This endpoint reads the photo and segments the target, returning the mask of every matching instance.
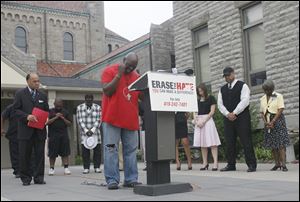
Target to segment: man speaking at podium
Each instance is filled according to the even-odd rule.
[[[138,56],[132,52],[126,55],[121,64],[114,64],[106,67],[102,75],[101,81],[103,85],[103,90],[104,94],[102,102],[102,115],[103,127],[104,149],[104,173],[106,180],[108,189],[118,189],[118,185],[120,181],[120,176],[118,164],[118,146],[121,138],[123,148],[124,170],[124,187],[134,187],[138,182],[138,171],[137,166],[136,151],[138,144],[137,132],[139,128],[138,115],[138,105],[139,91],[128,91],[128,86],[138,79],[139,75],[135,70],[138,63]]]

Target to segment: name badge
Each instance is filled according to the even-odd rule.
[[[43,100],[39,100],[39,103],[44,103],[44,101]]]

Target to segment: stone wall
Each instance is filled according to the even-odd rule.
[[[180,1],[173,1],[175,44],[176,66],[180,68],[186,66],[193,67],[192,29],[206,24],[208,26],[209,46],[209,58],[211,73],[211,83],[212,91],[215,95],[223,84],[224,86],[224,80],[222,76],[222,71],[225,66],[230,66],[235,69],[237,78],[242,80],[247,81],[246,76],[244,56],[243,32],[241,18],[241,8],[248,5],[251,1],[242,2],[224,1],[190,1],[186,2]],[[282,93],[285,99],[285,109],[284,113],[288,116],[288,124],[290,128],[299,128],[299,29],[299,1],[289,1],[285,2],[281,1],[262,1],[263,15],[263,24],[265,35],[265,59],[267,79],[272,79],[275,83],[277,92]],[[251,100],[252,104],[259,105],[259,98],[263,95],[262,90],[251,89]]]

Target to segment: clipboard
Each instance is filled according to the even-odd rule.
[[[32,115],[36,116],[37,120],[39,121],[37,122],[30,122],[29,120],[28,125],[30,127],[40,129],[44,129],[46,121],[47,121],[49,114],[49,112],[43,110],[36,107],[34,107],[32,111]]]

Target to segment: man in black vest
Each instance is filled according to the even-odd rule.
[[[248,166],[247,172],[255,172],[257,164],[256,163],[256,159],[252,143],[251,130],[251,119],[249,109],[250,95],[250,91],[248,86],[243,82],[235,79],[234,70],[230,67],[226,67],[223,71],[223,78],[224,76],[227,83],[224,85],[219,92],[218,99],[218,107],[220,111],[224,116],[224,127],[225,139],[227,146],[227,166],[220,171],[232,171],[236,170],[236,144],[237,136],[239,136],[242,145],[243,145],[246,162]]]
[[[32,115],[32,111],[34,107],[40,108],[45,111],[49,111],[48,98],[45,94],[38,90],[40,83],[38,75],[35,73],[31,73],[26,76],[26,79],[28,86],[24,88],[17,91],[15,97],[13,107],[15,111],[16,117],[18,120],[18,128],[19,154],[19,160],[20,176],[24,186],[30,185],[32,179],[32,175],[30,172],[30,162],[32,151],[34,149],[35,157],[35,168],[33,176],[35,184],[45,184],[44,177],[45,154],[45,150],[46,128],[41,129],[37,129],[29,127],[28,124],[29,121],[36,122],[37,120],[36,116]]]

